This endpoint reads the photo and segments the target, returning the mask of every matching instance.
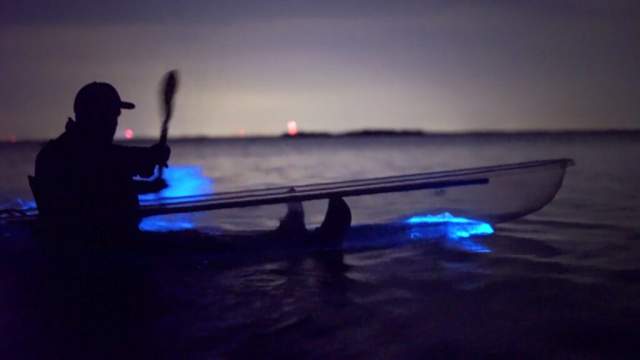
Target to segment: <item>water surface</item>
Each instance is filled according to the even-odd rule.
[[[348,246],[311,249],[255,236],[233,237],[229,233],[275,227],[285,208],[274,206],[247,211],[231,210],[182,219],[188,224],[208,224],[208,231],[221,234],[207,239],[208,245],[185,240],[185,247],[171,251],[124,252],[55,259],[18,249],[28,235],[2,232],[0,283],[0,353],[12,357],[41,357],[47,355],[112,357],[126,354],[144,357],[191,358],[294,356],[307,358],[540,357],[626,357],[636,352],[640,303],[640,200],[640,137],[632,135],[607,135],[400,137],[231,140],[177,142],[173,146],[172,164],[196,171],[209,180],[192,185],[213,191],[369,177],[550,158],[574,158],[577,165],[568,170],[563,187],[553,202],[542,210],[516,221],[496,225],[494,235],[473,238],[471,244],[445,236],[414,237],[386,223],[366,223],[380,208],[354,206],[355,227],[349,235]],[[0,201],[10,207],[31,198],[26,182],[38,145],[34,144],[0,145],[4,166],[0,174]],[[305,204],[311,224],[325,204]]]

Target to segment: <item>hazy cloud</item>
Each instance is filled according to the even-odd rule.
[[[156,134],[158,125],[157,85],[164,70],[181,68],[183,78],[173,134],[234,134],[240,126],[250,133],[280,133],[288,119],[297,119],[302,128],[333,131],[362,127],[406,127],[436,130],[608,127],[638,127],[640,90],[638,5],[629,1],[411,1],[204,1],[183,3],[174,1],[112,2],[98,7],[85,1],[27,2],[1,2],[0,15],[3,25],[0,34],[0,88],[0,135],[13,132],[21,137],[49,137],[59,132],[70,112],[74,94],[81,85],[94,80],[110,81],[139,106],[126,118],[139,134]]]

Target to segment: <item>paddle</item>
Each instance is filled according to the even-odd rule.
[[[177,74],[177,70],[172,70],[167,73],[164,78],[161,91],[163,116],[164,114],[160,138],[158,144],[163,146],[167,144],[168,131],[169,125],[173,111],[173,101],[177,88],[178,83]],[[162,178],[163,172],[163,168],[167,165],[159,167],[158,178]]]

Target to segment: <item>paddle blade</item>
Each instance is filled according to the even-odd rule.
[[[177,90],[178,82],[177,70],[172,70],[166,74],[164,79],[163,86],[163,101],[166,106],[170,106]]]
[[[168,127],[173,111],[173,99],[177,90],[178,82],[177,70],[172,70],[165,75],[162,85],[161,93],[164,116],[162,124],[162,128],[159,143],[162,144],[166,144],[167,140],[168,132]],[[160,168],[160,176],[162,173],[162,168]]]

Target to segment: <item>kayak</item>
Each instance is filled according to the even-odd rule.
[[[358,214],[354,212],[354,221],[362,223],[370,223],[422,214],[438,214],[447,213],[495,224],[516,219],[537,211],[552,201],[562,185],[566,169],[575,163],[570,159],[550,159],[508,164],[372,178],[275,187],[155,199],[141,202],[140,213],[142,217],[162,215],[214,211],[224,209],[245,208],[269,205],[299,203],[316,200],[343,198],[352,208],[367,207],[366,219],[358,218]],[[2,219],[6,221],[18,221],[37,218],[37,208],[22,210],[4,209]]]
[[[205,211],[326,199],[337,197],[345,198],[348,203],[367,207],[370,217],[374,208],[378,208],[380,216],[373,212],[376,219],[385,213],[392,217],[398,217],[404,214],[431,214],[447,212],[488,222],[492,224],[513,220],[539,210],[552,201],[561,187],[567,168],[575,163],[570,159],[552,159],[500,165],[384,177],[257,189],[155,200],[143,203],[140,210],[143,216]]]

